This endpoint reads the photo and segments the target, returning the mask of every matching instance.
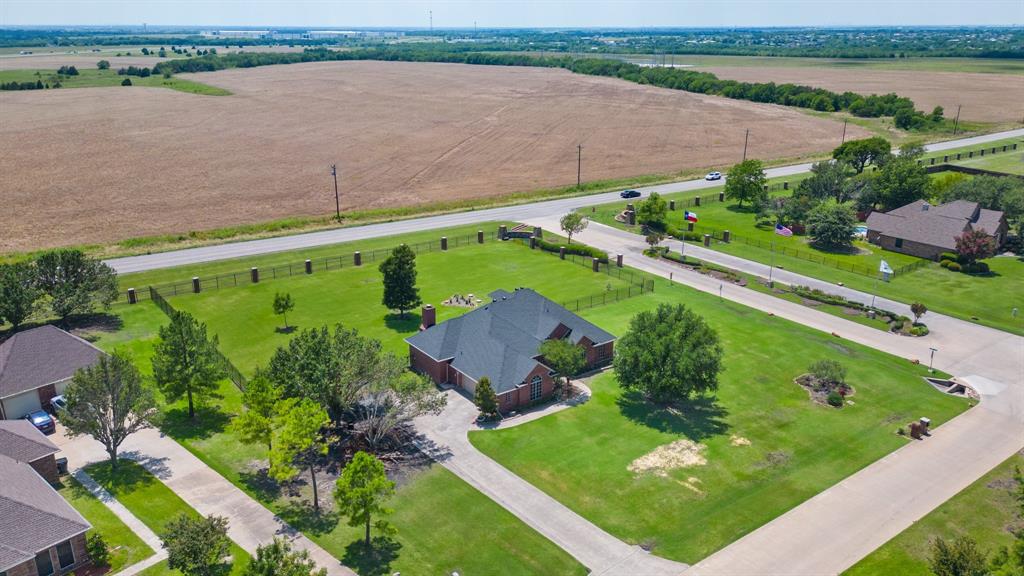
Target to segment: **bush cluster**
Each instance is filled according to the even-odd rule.
[[[8,82],[0,83],[0,90],[7,91],[30,90],[35,90],[49,88],[49,86],[44,84],[40,79],[35,81],[21,82]]]
[[[118,75],[136,76],[143,77],[149,77],[153,72],[147,67],[142,67],[130,66],[126,68],[121,68],[117,71]]]
[[[596,258],[602,263],[608,263],[609,258],[607,253],[598,249],[582,244],[569,244],[564,246],[567,254]],[[544,251],[559,253],[560,249],[563,245],[546,241],[541,238],[536,238],[536,245]]]

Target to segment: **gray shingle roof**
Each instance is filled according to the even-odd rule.
[[[584,337],[597,345],[614,340],[614,336],[530,289],[522,288],[511,292],[497,290],[490,295],[494,301],[458,317],[434,326],[406,339],[408,343],[436,360],[452,360],[452,366],[464,374],[477,381],[484,376],[489,377],[498,394],[517,388],[536,365],[541,343],[550,337],[561,324],[569,329],[567,339],[577,345]]]
[[[29,330],[16,333],[0,344],[0,399],[11,396],[70,378],[77,370],[94,364],[103,353],[98,349],[82,339],[51,325],[45,325]]]
[[[955,250],[955,238],[966,231],[983,229],[991,234],[995,233],[1003,220],[1003,212],[980,209],[978,203],[962,200],[958,200],[937,206],[932,206],[927,202],[919,200],[886,213],[872,212],[865,223],[869,230],[883,235],[943,248],[949,250]]]
[[[28,465],[0,455],[0,519],[0,572],[32,559],[36,553],[66,540],[89,529],[91,525],[40,476]]]
[[[17,420],[0,420],[0,454],[1,454],[20,462],[30,463],[59,451],[58,447],[54,444],[28,421],[21,419]]]

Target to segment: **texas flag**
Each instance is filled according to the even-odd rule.
[[[697,222],[698,220],[697,214],[689,211],[685,211],[684,217],[686,221],[691,222]]]

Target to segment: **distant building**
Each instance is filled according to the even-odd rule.
[[[207,37],[234,38],[241,38],[258,39],[271,37],[273,33],[268,30],[218,30],[216,31],[205,31],[201,32],[201,35]]]
[[[956,251],[955,238],[966,232],[974,230],[983,230],[993,237],[997,246],[1002,246],[1008,231],[1008,222],[1003,212],[981,208],[978,203],[964,200],[958,200],[936,206],[920,200],[885,213],[872,212],[866,220],[868,241],[889,250],[929,259],[938,259],[941,253]]]

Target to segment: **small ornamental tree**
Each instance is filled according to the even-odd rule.
[[[656,231],[652,231],[645,236],[645,241],[649,244],[651,252],[655,251],[660,243],[665,239],[665,235]]]
[[[185,576],[213,576],[222,573],[222,565],[230,550],[231,542],[227,535],[228,522],[225,517],[212,516],[196,518],[182,514],[168,522],[161,537],[162,545],[168,552],[168,566],[173,570],[178,570]]]
[[[656,310],[640,312],[632,318],[628,332],[617,342],[614,369],[621,386],[628,390],[636,390],[652,401],[664,404],[687,400],[694,395],[716,390],[718,385],[718,376],[722,369],[722,348],[717,334],[703,318],[682,304],[660,304]]]
[[[394,249],[389,257],[380,264],[379,269],[383,276],[384,293],[382,302],[386,308],[399,310],[400,316],[404,319],[406,311],[414,308],[422,303],[416,283],[417,274],[415,264],[416,255],[412,249],[403,243]]]
[[[345,467],[337,481],[334,496],[340,513],[348,517],[348,526],[365,528],[364,544],[369,549],[372,544],[370,534],[372,517],[389,514],[393,511],[384,506],[385,501],[394,494],[395,483],[387,479],[383,463],[372,455],[359,450]],[[381,518],[374,526],[384,533],[389,534],[394,532],[394,528]]]
[[[828,201],[820,204],[811,210],[807,216],[807,225],[812,241],[816,246],[828,250],[849,250],[853,245],[853,240],[856,224],[856,218],[852,208],[847,205]]]
[[[35,304],[42,294],[41,290],[36,286],[36,271],[33,263],[29,261],[24,261],[11,264],[0,264],[0,324],[5,320],[12,325],[15,332],[24,321],[30,317],[35,308]]]
[[[766,197],[765,186],[767,180],[762,164],[759,160],[749,159],[741,162],[733,166],[728,172],[725,187],[725,196],[730,200],[737,200],[741,208],[746,201],[756,204]]]
[[[277,414],[282,394],[280,389],[262,374],[259,374],[247,383],[242,399],[246,409],[232,421],[231,427],[238,434],[242,441],[248,444],[261,444],[266,445],[269,451],[273,446],[272,438],[274,429],[274,420]]]
[[[317,460],[328,452],[328,444],[324,441],[321,431],[329,422],[327,412],[316,403],[306,398],[299,400],[292,399],[281,409],[280,424],[275,431],[273,444],[270,453],[270,476],[281,482],[290,481],[298,475],[302,467],[310,472],[314,511],[319,512],[319,504],[316,471]]]
[[[560,220],[560,224],[561,230],[567,234],[568,244],[571,244],[572,236],[585,230],[589,222],[581,213],[573,211],[566,214]]]
[[[820,360],[810,365],[808,371],[818,380],[824,383],[840,386],[845,384],[845,379],[847,371],[843,365],[837,361],[833,360]]]
[[[639,202],[636,209],[636,216],[639,223],[655,230],[661,231],[665,230],[668,210],[667,202],[656,192],[652,192],[646,200]]]
[[[571,378],[582,370],[586,363],[585,356],[583,348],[563,339],[552,339],[542,343],[539,350],[544,359],[544,363],[555,371],[557,376],[555,385],[554,396],[556,400],[562,398],[568,392]]]
[[[195,418],[194,396],[202,397],[216,390],[218,381],[224,377],[224,371],[216,349],[218,342],[218,337],[208,338],[205,324],[199,322],[187,312],[175,311],[171,315],[171,323],[159,329],[159,340],[155,346],[152,361],[153,377],[161,391],[169,402],[174,402],[183,396],[187,397],[189,418]]]
[[[977,548],[977,544],[970,536],[962,535],[950,542],[938,537],[933,540],[928,561],[929,567],[935,576],[987,576],[989,572],[985,554]]]
[[[278,293],[275,294],[273,302],[273,310],[276,315],[282,315],[284,322],[284,329],[288,331],[287,313],[293,310],[295,305],[294,301],[289,293]]]
[[[915,324],[919,322],[921,317],[926,314],[928,310],[926,306],[922,303],[918,302],[913,302],[910,307],[911,311],[914,316],[915,320],[914,319]]]
[[[485,419],[492,419],[499,416],[499,406],[497,397],[495,392],[488,377],[483,376],[477,384],[474,395],[474,402],[481,414]]]
[[[271,544],[257,546],[256,555],[246,567],[241,576],[327,576],[326,569],[318,568],[307,550],[293,550],[288,540],[275,537]]]
[[[965,231],[962,235],[955,237],[956,251],[963,264],[968,265],[973,264],[977,261],[989,258],[995,255],[996,246],[994,239],[984,229]]]

